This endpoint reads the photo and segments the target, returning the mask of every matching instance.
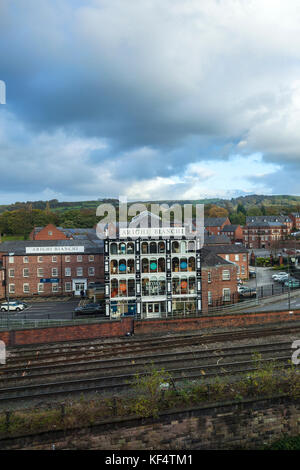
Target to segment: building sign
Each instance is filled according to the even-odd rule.
[[[131,237],[129,238],[145,236],[147,237],[168,236],[185,236],[186,232],[186,227],[158,227],[156,228],[120,228],[120,232],[119,234],[120,238],[124,238]]]
[[[42,278],[44,279],[40,279],[40,283],[59,283],[59,279],[57,278]]]
[[[26,247],[26,254],[44,254],[48,253],[52,254],[69,253],[83,253],[84,251],[84,246],[50,246],[46,247]]]

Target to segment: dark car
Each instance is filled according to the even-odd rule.
[[[251,288],[246,288],[239,292],[239,296],[242,298],[247,298],[256,297],[256,290],[255,288],[249,289]]]
[[[75,308],[75,316],[85,315],[92,314],[101,315],[105,316],[105,307],[103,304],[95,303],[90,303],[83,306]]]

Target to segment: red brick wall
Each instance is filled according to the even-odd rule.
[[[237,270],[236,266],[227,264],[216,267],[202,267],[202,308],[203,312],[208,312],[208,290],[212,293],[212,306],[220,305],[220,302],[223,296],[223,288],[230,288],[230,292],[232,297],[233,297],[233,301],[237,300]],[[230,280],[223,280],[222,277],[223,270],[230,270]],[[211,283],[208,282],[208,274],[210,271],[211,275]]]
[[[203,316],[196,318],[169,320],[153,320],[135,321],[134,331],[136,335],[151,334],[169,332],[174,332],[200,330],[207,328],[226,327],[242,327],[257,324],[276,323],[294,320],[300,321],[300,309],[291,314],[288,311],[274,312],[248,313],[219,315]]]
[[[228,254],[222,253],[218,253],[218,256],[223,257],[221,258],[226,259],[226,256],[230,256],[229,257],[228,261],[232,262],[239,266],[240,270],[238,277],[241,279],[248,279],[249,277],[249,266],[248,268],[249,262],[248,257],[248,253],[234,253]],[[239,255],[239,259],[237,262],[235,259],[235,255]],[[242,274],[242,267],[243,265],[244,269],[245,274]],[[246,261],[242,261],[244,256],[246,256]]]
[[[72,282],[72,278],[87,278],[88,282],[104,282],[104,261],[103,254],[94,254],[94,261],[89,261],[89,254],[82,254],[82,261],[77,262],[77,254],[72,254],[42,255],[43,261],[38,263],[38,255],[27,255],[29,263],[24,263],[24,256],[14,256],[14,263],[8,263],[8,257],[0,253],[0,257],[6,265],[8,271],[14,268],[14,277],[8,277],[9,272],[7,272],[7,282],[15,285],[15,293],[10,295],[14,297],[22,297],[36,295],[40,278],[46,278],[57,277],[60,279],[59,286],[64,288],[59,290],[58,293],[52,293],[52,286],[49,282],[44,284],[44,292],[39,294],[42,296],[58,295],[65,292],[65,282]],[[0,298],[5,298],[5,288],[0,281]],[[88,267],[95,267],[95,276],[88,276]],[[27,294],[23,292],[23,283],[29,284],[30,292]],[[77,276],[76,267],[83,267],[83,276]],[[23,268],[29,268],[29,277],[23,277]],[[65,268],[71,268],[71,276],[65,276]],[[43,276],[37,276],[37,268],[43,268]],[[52,268],[58,268],[58,275],[52,275]],[[70,262],[65,262],[65,256],[70,256]],[[53,263],[52,256],[56,256],[57,261]],[[72,291],[67,293],[71,295]],[[5,274],[3,270],[2,276]]]
[[[272,312],[244,313],[212,315],[204,315],[199,317],[167,320],[146,320],[136,321],[131,318],[126,318],[119,321],[111,321],[87,325],[67,326],[20,330],[0,332],[0,340],[4,341],[7,346],[16,346],[87,339],[123,336],[134,328],[134,334],[139,335],[172,332],[203,330],[207,328],[228,327],[243,327],[251,325],[259,325],[277,323],[281,323],[294,320],[299,322],[300,316],[300,310],[296,310],[290,315],[288,311]]]
[[[29,238],[32,240],[63,240],[67,239],[66,235],[52,224],[48,224],[48,225],[44,227],[41,231],[35,234],[33,230],[30,234]],[[48,235],[50,234],[47,232],[52,232],[52,235]]]
[[[125,318],[125,319],[114,321],[110,321],[86,325],[66,326],[52,327],[32,329],[17,330],[9,332],[5,331],[0,333],[0,340],[4,341],[7,346],[17,346],[33,344],[38,344],[56,342],[80,340],[87,339],[124,336],[128,332],[132,331],[133,325],[133,318]]]

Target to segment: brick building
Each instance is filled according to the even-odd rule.
[[[211,248],[202,248],[202,268],[201,272],[202,276],[202,305],[203,313],[207,312],[209,308],[234,303],[238,300],[237,283],[237,276],[238,278],[237,270],[238,266],[235,264],[226,260],[220,255],[215,254]]]
[[[225,225],[230,225],[231,223],[228,217],[205,217],[204,222],[205,229],[209,235],[220,235],[222,230],[223,229]]]
[[[268,216],[247,216],[246,219],[246,226],[247,226],[253,223],[270,223],[281,224],[285,225],[286,230],[285,234],[289,235],[293,227],[293,222],[292,220],[289,216],[285,215],[270,216],[272,215]]]
[[[293,225],[293,228],[297,230],[300,230],[300,213],[291,213],[289,216],[292,221]]]
[[[286,225],[279,222],[249,222],[244,228],[244,242],[245,246],[251,249],[260,248],[270,248],[274,247],[281,241],[286,239],[290,232]]]
[[[243,228],[239,225],[233,225],[229,224],[231,225],[225,225],[221,231],[221,234],[227,236],[230,240],[232,244],[237,242],[242,243],[243,243],[244,239],[243,232]]]
[[[217,255],[229,263],[236,265],[237,271],[237,277],[241,279],[249,279],[249,253],[247,249],[241,245],[237,245],[227,244],[225,245],[217,245],[208,247],[209,251]]]
[[[85,239],[78,240],[44,240],[5,242],[0,245],[0,298],[6,298],[8,292],[11,297],[29,297],[37,295],[43,296],[72,295],[70,294],[80,295],[81,290],[86,291],[88,284],[92,282],[104,282],[103,255],[103,242],[97,239],[93,241]]]

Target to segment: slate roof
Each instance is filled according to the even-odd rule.
[[[209,248],[203,248],[202,250],[201,261],[202,267],[214,267],[224,265],[231,265],[232,267],[232,263],[226,260],[219,256]]]
[[[239,226],[240,225],[225,225],[222,230],[222,232],[230,232],[228,231],[232,232],[230,231],[234,232]]]
[[[228,217],[205,217],[204,221],[204,225],[205,227],[210,226],[220,226],[226,221]]]
[[[292,221],[288,216],[284,215],[278,215],[276,216],[247,216],[246,219],[246,224],[248,225],[252,222],[267,222],[272,223],[276,222],[283,223],[289,222],[290,224]]]
[[[220,254],[231,254],[247,253],[250,251],[242,245],[229,244],[227,245],[221,245],[209,246],[209,250],[215,253]]]

